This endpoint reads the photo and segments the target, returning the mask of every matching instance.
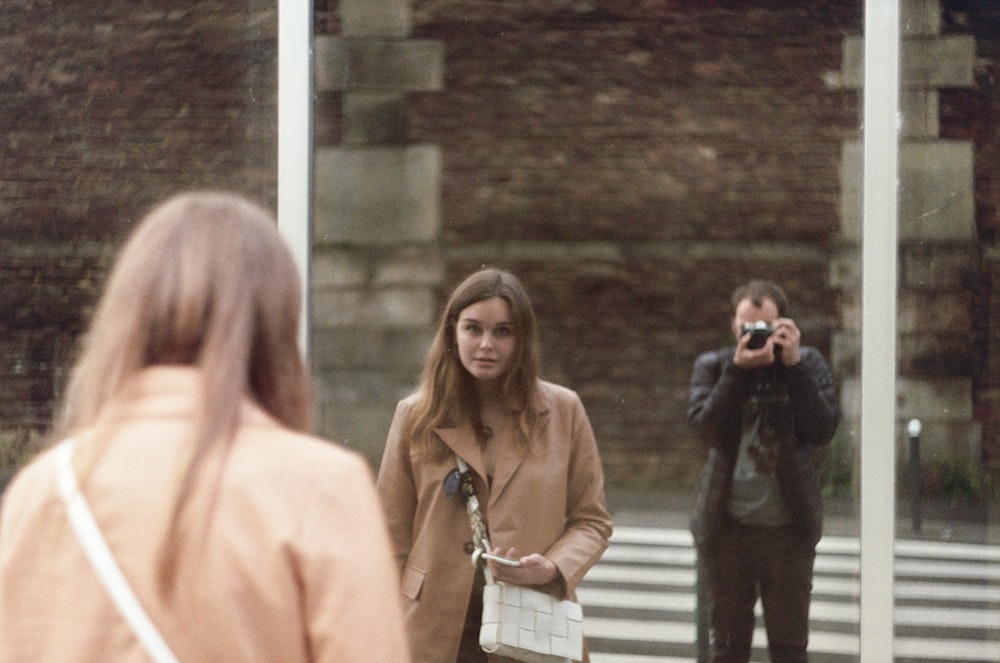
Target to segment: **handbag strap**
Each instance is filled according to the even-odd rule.
[[[111,599],[153,660],[159,663],[179,663],[139,602],[116,562],[90,510],[86,499],[80,490],[72,465],[72,458],[76,440],[67,440],[55,449],[56,479],[59,493],[65,504],[71,526],[97,576]]]
[[[473,566],[478,566],[479,556],[482,552],[493,552],[490,544],[487,525],[480,508],[473,480],[467,464],[460,456],[455,454],[456,461],[460,474],[460,492],[462,496],[470,523],[475,549],[472,559]],[[494,583],[493,575],[488,564],[481,564],[487,585]]]

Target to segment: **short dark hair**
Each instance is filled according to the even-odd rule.
[[[786,316],[787,298],[782,288],[772,281],[756,279],[742,284],[734,290],[731,301],[734,314],[740,302],[747,298],[756,307],[761,307],[765,299],[770,299],[775,303],[780,317]]]

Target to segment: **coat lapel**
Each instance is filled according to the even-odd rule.
[[[450,449],[467,463],[469,467],[485,480],[486,476],[484,459],[473,429],[468,424],[458,427],[436,428],[435,432]]]
[[[520,465],[544,433],[550,415],[548,403],[542,396],[538,390],[534,397],[534,408],[538,415],[538,420],[527,450],[510,447],[498,450],[495,461],[495,471],[491,482],[487,482],[487,476],[482,451],[474,431],[469,423],[454,427],[435,428],[435,432],[453,452],[463,458],[470,468],[490,486],[488,504],[494,503],[515,474]]]
[[[525,450],[514,448],[506,448],[496,455],[495,473],[491,485],[489,503],[492,504],[502,492],[522,462],[528,452]]]
[[[491,486],[489,503],[493,504],[501,494],[512,478],[523,461],[539,443],[539,440],[543,435],[549,419],[549,411],[548,404],[541,396],[540,392],[536,392],[533,405],[538,417],[538,421],[532,432],[532,436],[526,449],[511,447],[506,448],[497,454],[495,472]]]

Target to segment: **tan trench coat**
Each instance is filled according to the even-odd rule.
[[[474,473],[477,493],[490,530],[491,543],[505,551],[514,546],[520,556],[539,552],[557,564],[571,598],[577,585],[607,547],[613,524],[605,503],[602,466],[591,425],[577,394],[563,387],[540,381],[537,399],[543,422],[525,455],[513,449],[497,449],[492,487],[487,489],[481,450],[471,427],[436,429],[437,436],[453,451],[464,458]],[[442,488],[445,475],[456,467],[453,455],[434,461],[413,454],[401,432],[415,402],[413,396],[399,403],[391,427],[376,486],[387,515],[391,538],[401,575],[407,630],[415,663],[455,663],[475,571],[470,563],[471,537],[469,522],[459,497],[449,502]]]
[[[181,662],[275,663],[409,661],[395,571],[371,472],[361,457],[334,444],[285,430],[247,400],[235,443],[227,460],[211,527],[184,540],[175,605],[163,605],[153,588],[154,562],[168,518],[199,379],[191,368],[153,368],[142,373],[136,396],[116,414],[118,425],[107,452],[83,490],[113,552],[141,603]],[[104,592],[73,535],[53,482],[52,453],[46,452],[27,466],[7,488],[0,517],[0,663],[148,663],[149,659]],[[195,509],[204,511],[206,496],[195,492]],[[82,441],[77,460],[86,457]]]

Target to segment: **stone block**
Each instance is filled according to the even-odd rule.
[[[402,148],[338,148],[317,150],[315,154],[315,188],[314,237],[317,242],[340,242],[360,244],[373,244],[436,240],[439,224],[441,160],[440,148],[430,145]]]
[[[840,379],[840,407],[843,420],[841,424],[842,429],[846,425],[853,427],[857,427],[861,411],[861,398],[860,379],[857,375],[844,377]]]
[[[916,239],[971,240],[976,237],[974,215],[974,145],[969,141],[943,141],[903,143],[900,147],[899,161],[900,177],[899,206],[899,239]]]
[[[928,332],[923,330],[913,333],[900,333],[897,337],[896,350],[898,373],[912,377],[921,377],[925,376],[967,378],[974,374],[975,360],[971,351],[973,347],[971,330],[959,331]]]
[[[368,370],[326,372],[318,377],[318,430],[321,435],[338,441],[365,454],[376,468],[380,460],[397,402],[415,389],[415,378],[404,378],[392,372],[384,372]]]
[[[315,289],[312,298],[313,329],[344,326],[397,327],[431,326],[436,318],[436,302],[431,291],[426,288],[400,288],[387,289]]]
[[[930,422],[969,422],[972,418],[972,385],[970,380],[958,378],[946,379],[919,379],[900,377],[897,381],[897,417],[906,420],[916,418]]]
[[[336,401],[322,401],[320,410],[319,433],[323,436],[337,441],[359,452],[367,459],[373,470],[376,472],[382,457],[389,429],[397,401],[357,404],[347,407]]]
[[[381,36],[403,37],[409,34],[411,26],[410,0],[339,0],[339,13],[343,34],[350,37]]]
[[[409,141],[409,114],[405,93],[377,93],[345,92],[343,96],[343,144],[350,146],[369,145],[404,145]]]
[[[862,89],[864,80],[864,38],[860,35],[847,35],[842,43],[841,69],[839,79],[839,85],[846,88]]]
[[[975,238],[973,180],[973,143],[966,141],[905,142],[900,145],[899,152],[898,236],[900,240],[919,239],[928,240],[971,240]],[[861,240],[862,187],[863,181],[863,147],[861,142],[851,141],[843,144],[841,170],[841,214],[843,238],[855,241]]]
[[[975,84],[974,71],[976,46],[974,37],[970,35],[954,35],[946,37],[906,38],[902,40],[900,56],[900,88],[923,87],[971,87]]]
[[[970,380],[961,378],[931,379],[918,379],[899,376],[896,383],[896,418],[905,421],[916,417],[923,422],[958,423],[969,422],[972,418],[972,386]],[[841,406],[845,419],[857,419],[861,413],[861,392],[860,377],[845,377],[841,382]]]
[[[863,191],[864,174],[863,167],[863,143],[859,141],[845,141],[841,147],[840,172],[840,198],[841,238],[853,242],[860,242],[862,237]]]
[[[939,0],[901,0],[899,5],[900,23],[900,31],[903,36],[926,36],[939,34],[941,27],[941,8]]]
[[[975,38],[969,35],[954,35],[945,37],[906,37],[901,40],[899,80],[902,88],[923,87],[933,88],[952,87],[970,87],[974,86]],[[863,88],[864,76],[864,41],[862,36],[854,35],[844,38],[842,50],[842,65],[840,83],[843,87],[859,89]]]
[[[434,40],[362,39],[347,39],[328,36],[316,36],[314,46],[315,85],[318,91],[412,92],[421,91],[439,91],[443,89],[444,69],[444,47],[442,42]]]
[[[901,116],[900,135],[902,139],[913,138],[937,138],[940,132],[939,111],[939,95],[937,89],[905,89],[900,92],[900,112]]]
[[[971,327],[971,297],[969,293],[956,291],[943,291],[939,292],[902,292],[897,298],[897,332],[904,333],[945,331],[954,332],[968,331]]]
[[[442,281],[444,268],[441,256],[434,246],[411,246],[395,249],[387,248],[380,251],[356,250],[326,246],[320,246],[314,250],[312,264],[312,286],[318,289],[361,287],[369,285],[382,286],[408,286],[423,285],[434,287]]]
[[[312,253],[311,276],[311,283],[313,288],[322,290],[332,288],[359,287],[368,282],[368,270],[366,257],[362,254],[353,251],[323,247],[317,247]]]
[[[860,371],[860,347],[861,341],[859,331],[841,331],[835,332],[831,335],[830,368],[838,380],[843,376],[857,376]]]
[[[860,292],[861,284],[862,258],[860,245],[852,243],[841,243],[832,257],[829,270],[831,287],[835,288],[841,291],[855,291]]]
[[[971,242],[963,244],[915,242],[900,245],[900,264],[899,281],[902,288],[942,290],[958,290],[968,288],[968,284],[975,278],[978,250],[975,244]]]
[[[391,371],[415,381],[423,365],[424,360],[433,340],[435,329],[431,326],[404,328],[345,327],[316,329],[312,335],[312,350],[313,364],[319,371],[335,373],[346,370],[362,370]]]
[[[372,283],[379,286],[407,286],[424,285],[432,288],[440,284],[444,277],[444,265],[441,255],[432,247],[407,247],[397,250],[380,252],[374,257]]]

